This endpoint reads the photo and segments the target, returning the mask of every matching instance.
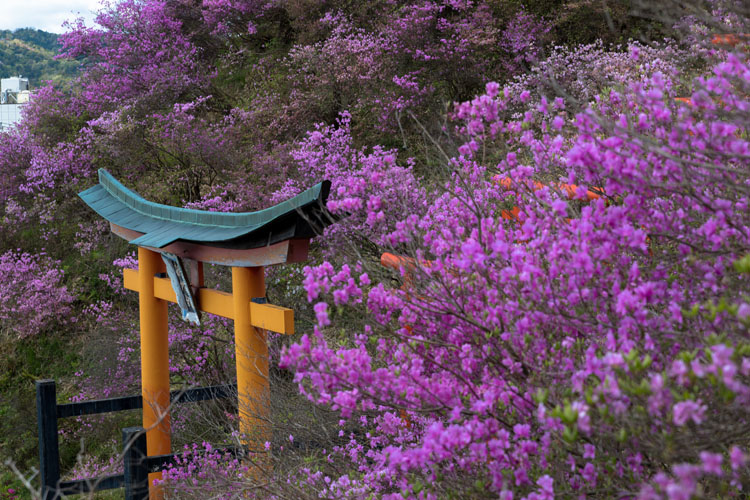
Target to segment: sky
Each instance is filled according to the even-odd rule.
[[[98,9],[101,0],[0,0],[6,8],[0,9],[0,29],[7,30],[13,30],[20,28],[30,27],[59,34],[63,32],[62,23],[66,20],[70,20],[80,17],[85,17],[87,26],[93,26],[94,11]]]

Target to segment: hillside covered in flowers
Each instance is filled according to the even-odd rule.
[[[341,219],[314,240],[308,263],[266,269],[269,302],[295,309],[297,335],[270,338],[272,439],[258,455],[235,460],[214,450],[239,441],[236,403],[217,403],[174,408],[173,449],[187,452],[160,482],[168,498],[360,498],[641,499],[746,498],[750,487],[750,41],[750,12],[743,1],[725,0],[674,2],[531,0],[377,0],[369,2],[293,0],[114,0],[103,5],[94,27],[72,22],[61,37],[63,57],[79,65],[79,78],[39,88],[19,127],[0,135],[0,450],[0,499],[14,499],[37,460],[33,380],[56,378],[59,402],[141,393],[137,295],[123,290],[122,269],[136,267],[135,252],[77,197],[104,167],[130,188],[158,203],[216,211],[254,211],[282,201],[325,179],[332,181],[329,209]],[[170,371],[174,388],[232,382],[235,367],[232,322],[205,314],[200,328],[181,322],[179,310],[170,308]],[[119,473],[120,429],[139,423],[139,414],[79,418],[61,424],[62,463],[66,479]],[[229,270],[217,267],[206,270],[207,286],[228,289]]]

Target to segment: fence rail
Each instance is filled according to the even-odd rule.
[[[60,481],[58,426],[57,420],[62,418],[124,411],[143,408],[142,396],[129,396],[73,403],[56,404],[56,386],[54,380],[37,380],[36,385],[36,395],[42,500],[58,500],[63,495],[77,494],[110,489],[125,488],[125,500],[141,500],[148,497],[148,473],[161,470],[176,460],[179,455],[173,454],[147,457],[145,431],[141,426],[123,429],[123,474],[112,475],[66,481]],[[172,404],[180,404],[233,397],[236,393],[236,385],[217,385],[170,392],[170,400]],[[241,449],[231,447],[217,451],[232,453],[236,455]]]
[[[57,493],[67,495],[80,494],[111,489],[116,489],[124,487],[124,474],[117,474],[115,475],[102,476],[96,478],[65,481],[60,481],[57,489]]]

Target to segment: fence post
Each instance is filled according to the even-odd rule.
[[[56,387],[54,380],[36,380],[36,396],[38,431],[38,438],[40,465],[41,489],[41,500],[55,500],[58,496],[58,484],[60,479],[59,450],[57,419]]]
[[[149,493],[148,470],[144,461],[147,456],[147,445],[146,432],[143,427],[129,427],[122,430],[123,446],[124,478],[125,500],[143,500],[148,499]]]

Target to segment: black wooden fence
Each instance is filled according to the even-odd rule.
[[[56,500],[65,495],[85,493],[109,489],[125,488],[125,500],[140,500],[148,498],[148,473],[160,471],[173,462],[178,455],[173,454],[147,457],[145,430],[141,427],[131,427],[122,430],[123,448],[123,474],[112,475],[60,482],[59,448],[57,419],[61,418],[114,412],[143,408],[142,396],[130,396],[89,401],[77,403],[56,404],[56,388],[54,380],[38,380],[36,384],[36,395],[42,500]],[[236,394],[236,385],[220,385],[171,392],[170,399],[172,404],[177,404],[231,397]],[[219,451],[235,454],[240,450],[237,448],[229,448]]]

